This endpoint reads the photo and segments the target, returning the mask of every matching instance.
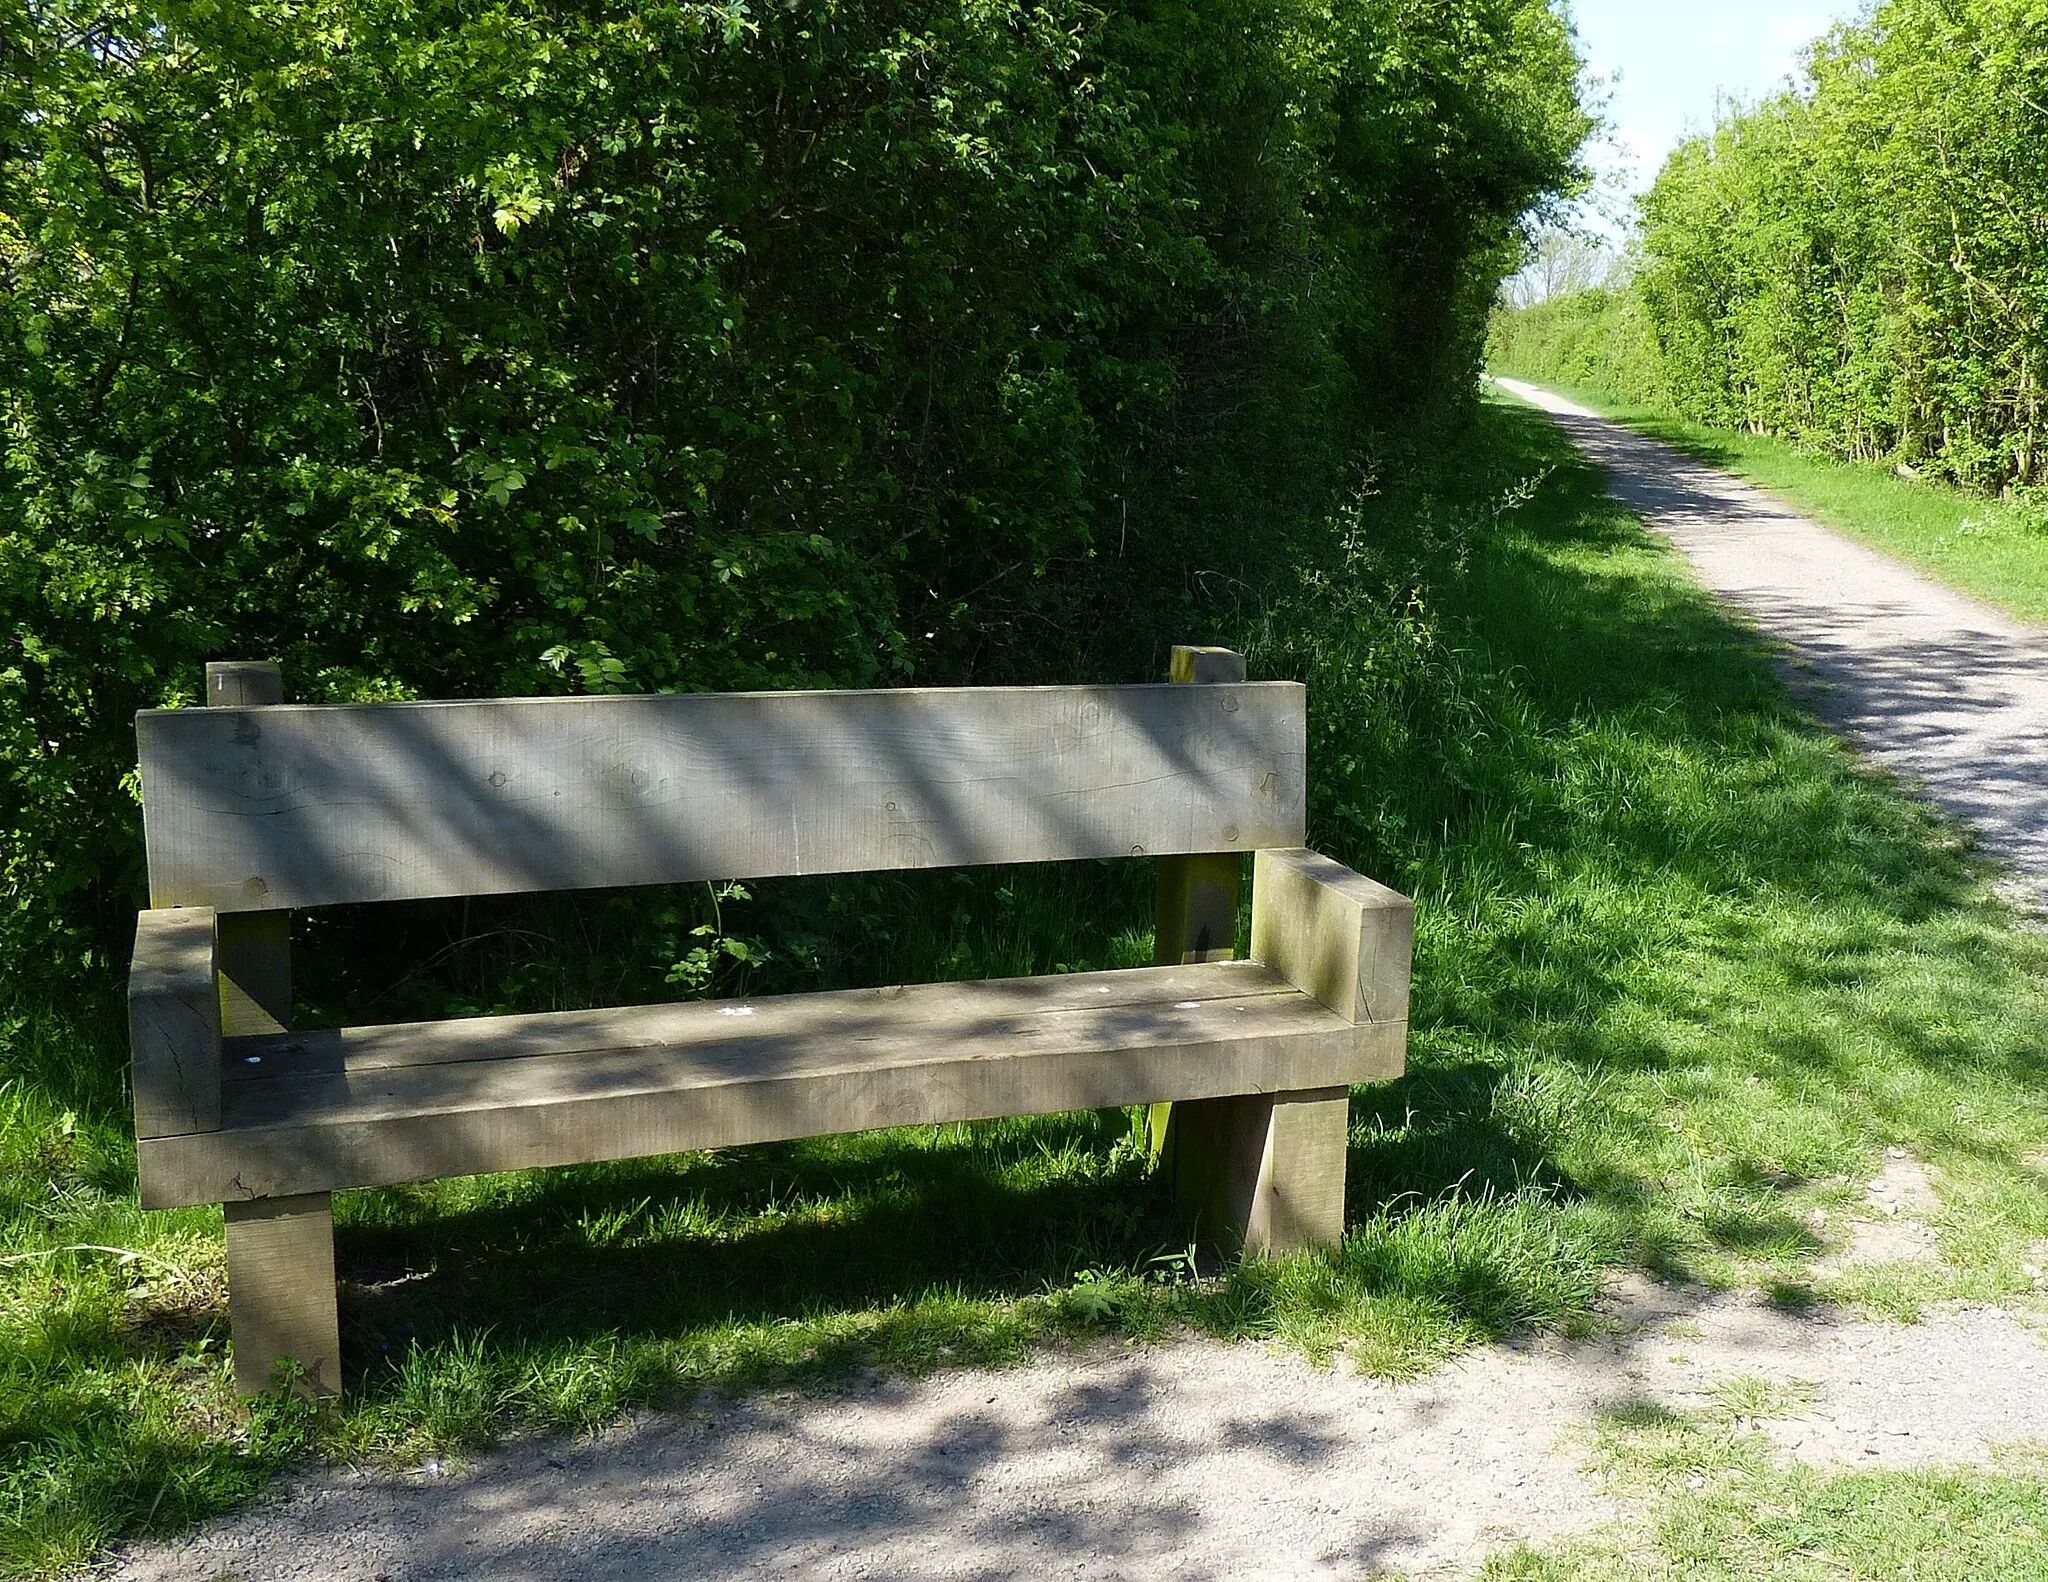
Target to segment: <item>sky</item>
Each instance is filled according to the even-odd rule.
[[[1570,7],[1590,69],[1603,76],[1618,73],[1607,108],[1613,146],[1593,150],[1602,172],[1618,172],[1628,194],[1647,188],[1671,147],[1687,132],[1705,130],[1713,121],[1716,95],[1750,99],[1779,88],[1797,70],[1800,47],[1861,7],[1850,0],[1798,0],[1775,4],[1768,0],[1570,0]]]

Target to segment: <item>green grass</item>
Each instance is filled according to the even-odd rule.
[[[1942,483],[1902,477],[1886,464],[1842,460],[1777,438],[1700,425],[1651,408],[1617,402],[1599,392],[1557,386],[1559,393],[1626,426],[1764,487],[1822,523],[1921,569],[1932,577],[2027,622],[2048,627],[2048,507],[2038,500],[2018,504],[1969,494]]]
[[[1648,1402],[1628,1403],[1605,1414],[1594,1432],[1594,1463],[1612,1489],[1641,1513],[1625,1531],[1544,1552],[1525,1548],[1498,1557],[1482,1572],[1482,1582],[1732,1582],[1759,1577],[1804,1582],[2031,1582],[2048,1577],[2048,1446],[2011,1446],[1988,1468],[1823,1472],[1783,1455],[1750,1420],[1787,1409],[1761,1381],[1736,1381],[1716,1410],[1680,1415]]]
[[[1510,1331],[1577,1326],[1612,1267],[1905,1312],[1933,1296],[2024,1294],[2031,1248],[2048,1233],[2048,1182],[2025,1161],[2048,1143],[2048,941],[2015,929],[1954,835],[1792,710],[1754,636],[1723,617],[1540,419],[1501,402],[1441,468],[1392,468],[1229,624],[1194,607],[1189,634],[1245,643],[1257,673],[1310,683],[1313,840],[1420,900],[1411,1075],[1353,1096],[1349,1232],[1340,1257],[1221,1272],[1189,1252],[1189,1231],[1150,1177],[1135,1115],[1113,1112],[909,1131],[346,1195],[337,1204],[348,1396],[325,1412],[237,1411],[227,1377],[218,1214],[140,1215],[122,1114],[120,1020],[104,992],[6,1019],[0,1141],[0,1567],[32,1574],[86,1558],[116,1534],[167,1531],[234,1503],[294,1455],[411,1456],[481,1445],[510,1429],[577,1430],[703,1389],[833,1388],[855,1371],[1022,1361],[1034,1347],[1102,1331],[1144,1340],[1180,1327],[1267,1338],[1396,1377]],[[431,1014],[651,995],[701,941],[715,959],[678,977],[716,990],[1127,965],[1149,956],[1147,874],[1130,863],[1031,872],[818,882],[723,897],[640,897],[374,917],[355,935],[315,917],[301,940],[309,1016]],[[1886,1143],[1905,1144],[1938,1171],[1942,1262],[1896,1289],[1831,1291],[1814,1276],[1813,1209],[1841,1215]]]

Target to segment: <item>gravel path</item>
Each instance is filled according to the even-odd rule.
[[[1785,1313],[1746,1293],[1711,1295],[1638,1282],[1617,1290],[1602,1339],[1475,1352],[1425,1380],[1395,1386],[1245,1344],[1104,1345],[1003,1372],[964,1371],[915,1382],[871,1381],[838,1398],[769,1397],[637,1417],[589,1441],[515,1444],[465,1468],[313,1473],[187,1541],[136,1548],[115,1573],[126,1582],[315,1578],[346,1582],[479,1578],[541,1582],[772,1577],[974,1579],[1173,1577],[1222,1581],[1369,1576],[1383,1570],[1462,1577],[1517,1539],[1543,1543],[1613,1521],[1621,1514],[1580,1466],[1584,1429],[1600,1409],[1651,1399],[1683,1411],[1710,1404],[1716,1383],[1745,1375],[1809,1387],[1799,1417],[1761,1423],[1790,1453],[1818,1463],[1867,1467],[1982,1460],[2000,1443],[2048,1436],[2048,1353],[2021,1322],[1998,1308],[1951,1310],[1913,1327]]]
[[[1765,632],[1785,643],[1812,688],[1814,707],[1869,755],[1939,805],[1975,825],[1988,850],[2011,863],[2014,890],[2037,909],[2048,904],[2048,636],[1800,516],[1766,493],[1533,385],[1499,379],[1498,385],[1549,414],[1583,452],[1608,472],[1613,494],[1676,544],[1711,591],[1748,613]]]
[[[1710,1402],[1717,1382],[1748,1375],[1806,1388],[1799,1416],[1760,1424],[1790,1454],[1825,1465],[1890,1466],[1984,1460],[1998,1444],[2048,1437],[2048,1356],[2029,1327],[1999,1308],[1949,1309],[1911,1327],[1776,1310],[1749,1294],[1685,1292],[1639,1282],[1616,1289],[1602,1339],[1486,1349],[1414,1384],[1390,1385],[1248,1345],[1101,1346],[998,1373],[963,1371],[914,1382],[870,1380],[842,1397],[705,1400],[693,1411],[638,1416],[589,1441],[517,1443],[465,1467],[312,1472],[184,1541],[135,1546],[113,1568],[127,1582],[314,1577],[342,1582],[730,1579],[778,1576],[932,1579],[1357,1577],[1384,1570],[1466,1576],[1504,1545],[1560,1539],[1621,1515],[1581,1467],[1585,1429],[1601,1409],[1647,1398],[1684,1411]],[[1870,752],[1970,820],[2023,872],[2048,873],[2048,650],[2037,635],[1797,517],[1771,498],[1525,385],[1509,387],[1546,410],[1612,475],[1616,494],[1679,544],[1708,585],[1783,639],[1824,684],[1822,708]],[[1916,1162],[1894,1155],[1827,1267],[1936,1255],[1921,1215],[1937,1198]]]

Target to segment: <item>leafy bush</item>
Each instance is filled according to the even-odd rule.
[[[1563,294],[1525,308],[1498,310],[1490,327],[1487,356],[1490,368],[1510,376],[1597,390],[1622,400],[1653,406],[1673,405],[1674,393],[1643,300],[1630,284],[1612,288],[1592,288]]]
[[[298,700],[839,684],[1149,670],[1186,581],[1338,485],[1368,430],[1425,422],[1468,387],[1484,314],[1529,204],[1572,181],[1583,121],[1568,29],[1542,0],[1144,0],[1109,8],[1069,0],[363,0],[0,0],[0,821],[9,970],[47,975],[118,948],[139,889],[130,712],[194,697],[205,658],[279,656]]]

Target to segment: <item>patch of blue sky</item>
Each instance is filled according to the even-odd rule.
[[[1798,79],[1803,48],[1837,22],[1858,13],[1861,5],[1813,0],[1773,3],[1769,0],[1724,0],[1720,3],[1665,4],[1626,0],[1570,0],[1569,6],[1590,71],[1608,84],[1604,91],[1610,129],[1591,152],[1605,190],[1605,219],[1595,223],[1612,235],[1626,214],[1628,199],[1650,185],[1668,152],[1683,138],[1710,128],[1721,104],[1753,101]]]

